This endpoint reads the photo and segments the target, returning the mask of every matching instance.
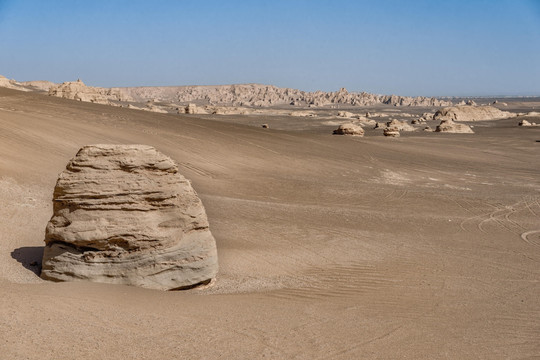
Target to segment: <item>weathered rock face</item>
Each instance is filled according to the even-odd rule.
[[[276,105],[306,105],[321,106],[337,104],[346,104],[356,106],[362,106],[378,104],[387,104],[397,106],[451,106],[452,102],[435,98],[421,97],[411,97],[392,95],[379,95],[362,92],[349,92],[343,88],[338,91],[330,92],[317,91],[309,92],[288,88],[281,88],[269,85],[253,84],[237,84],[235,85],[203,86],[155,87],[142,87],[122,88],[122,93],[129,96],[138,101],[143,101],[150,98],[157,97],[164,100],[180,103],[198,102],[231,106],[245,106],[264,107]]]
[[[436,127],[435,132],[461,133],[474,133],[474,132],[468,125],[459,123],[455,123],[454,121],[450,120],[442,120],[440,124]]]
[[[341,125],[335,130],[333,132],[334,135],[345,135],[360,136],[364,136],[364,130],[361,126],[351,123],[347,123],[349,124],[343,124]]]
[[[491,106],[476,106],[467,105],[461,106],[448,107],[438,110],[433,117],[434,120],[471,121],[475,121],[494,120],[508,118],[516,116],[515,114],[498,109]]]
[[[117,89],[102,88],[86,86],[81,80],[70,82],[65,82],[61,84],[49,87],[49,95],[86,102],[91,102],[104,104],[108,104],[110,100],[123,101],[131,101],[132,99],[121,91]]]
[[[208,282],[216,276],[218,266],[215,241],[210,231],[203,205],[188,181],[180,174],[174,161],[150,146],[138,145],[92,145],[83,147],[69,163],[57,182],[53,196],[54,213],[46,228],[45,247],[41,277],[48,280],[61,281],[87,280],[97,282],[133,285],[153,289],[168,290],[185,288]]]

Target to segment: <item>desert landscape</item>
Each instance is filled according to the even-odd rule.
[[[0,360],[116,360],[197,359],[354,360],[358,359],[461,360],[540,360],[540,4],[537,0],[501,1],[297,0],[247,1],[145,0],[78,1],[0,0]]]
[[[95,90],[56,93],[61,84],[44,83],[40,86],[5,80],[0,91],[0,196],[1,200],[0,267],[0,352],[5,359],[109,358],[114,359],[191,358],[351,359],[355,358],[454,359],[532,359],[540,355],[540,126],[540,98],[417,99],[372,97],[365,95],[320,94],[318,105],[292,90],[270,102],[267,90],[240,104],[230,92],[212,86],[190,98],[171,88],[99,90],[105,100],[95,102]],[[53,282],[40,279],[46,226],[53,213],[53,190],[59,175],[81,147],[92,144],[142,144],[151,146],[178,163],[178,172],[190,180],[205,208],[217,248],[219,271],[213,284],[176,292],[83,281]],[[350,98],[372,98],[368,103],[352,104]],[[442,123],[458,131],[436,130]],[[208,100],[208,92],[221,94]]]

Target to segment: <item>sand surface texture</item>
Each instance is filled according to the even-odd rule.
[[[210,116],[159,114],[57,98],[0,88],[0,335],[0,359],[177,359],[375,359],[532,359],[540,356],[540,127],[517,127],[518,118],[474,123],[475,134],[406,133],[391,139],[372,129],[363,137],[332,136],[336,123],[315,123],[309,118],[275,117],[271,119],[236,116],[214,119]],[[52,193],[58,175],[81,146],[98,143],[150,145],[174,159],[203,201],[218,250],[221,268],[213,288],[181,292],[168,292],[125,286],[82,282],[52,283],[38,277],[44,243],[45,227],[52,214]],[[269,122],[269,130],[259,127]]]

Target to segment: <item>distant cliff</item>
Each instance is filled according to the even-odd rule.
[[[195,86],[165,87],[145,87],[115,88],[137,101],[144,101],[152,99],[176,103],[200,102],[215,105],[246,106],[266,107],[277,105],[303,105],[322,106],[336,104],[359,106],[386,104],[397,106],[450,106],[453,102],[430,97],[409,97],[393,95],[378,95],[366,93],[349,92],[344,88],[334,92],[325,92],[321,91],[307,92],[295,89],[275,87],[271,85],[249,84],[241,84],[239,85]]]
[[[0,87],[6,87],[26,91],[48,91],[49,95],[89,102],[108,104],[112,102],[140,102],[157,101],[183,105],[191,103],[196,103],[203,105],[263,107],[283,105],[314,106],[342,105],[365,106],[380,104],[385,104],[397,106],[415,106],[438,107],[454,105],[451,101],[430,97],[412,97],[393,95],[379,95],[362,92],[349,92],[344,88],[334,92],[325,92],[321,91],[309,92],[288,88],[280,88],[272,85],[248,84],[205,86],[192,86],[104,88],[87,86],[80,80],[58,84],[46,81],[19,82],[0,76]]]

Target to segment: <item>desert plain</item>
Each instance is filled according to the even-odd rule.
[[[540,359],[540,127],[519,127],[520,117],[471,122],[475,134],[454,134],[414,131],[393,139],[382,135],[382,130],[367,128],[364,137],[332,135],[332,130],[342,123],[335,108],[306,108],[318,116],[290,116],[286,112],[219,115],[159,113],[60,98],[41,93],[0,88],[0,335],[0,359],[261,359]],[[149,144],[175,160],[203,201],[218,249],[219,273],[213,286],[185,291],[166,292],[135,287],[84,282],[53,283],[39,278],[45,227],[52,214],[52,194],[58,175],[82,145],[101,144]],[[380,112],[408,121],[402,114],[434,112],[437,107],[375,105],[340,109],[359,113]],[[505,112],[526,113],[540,109],[540,98],[505,99]]]

